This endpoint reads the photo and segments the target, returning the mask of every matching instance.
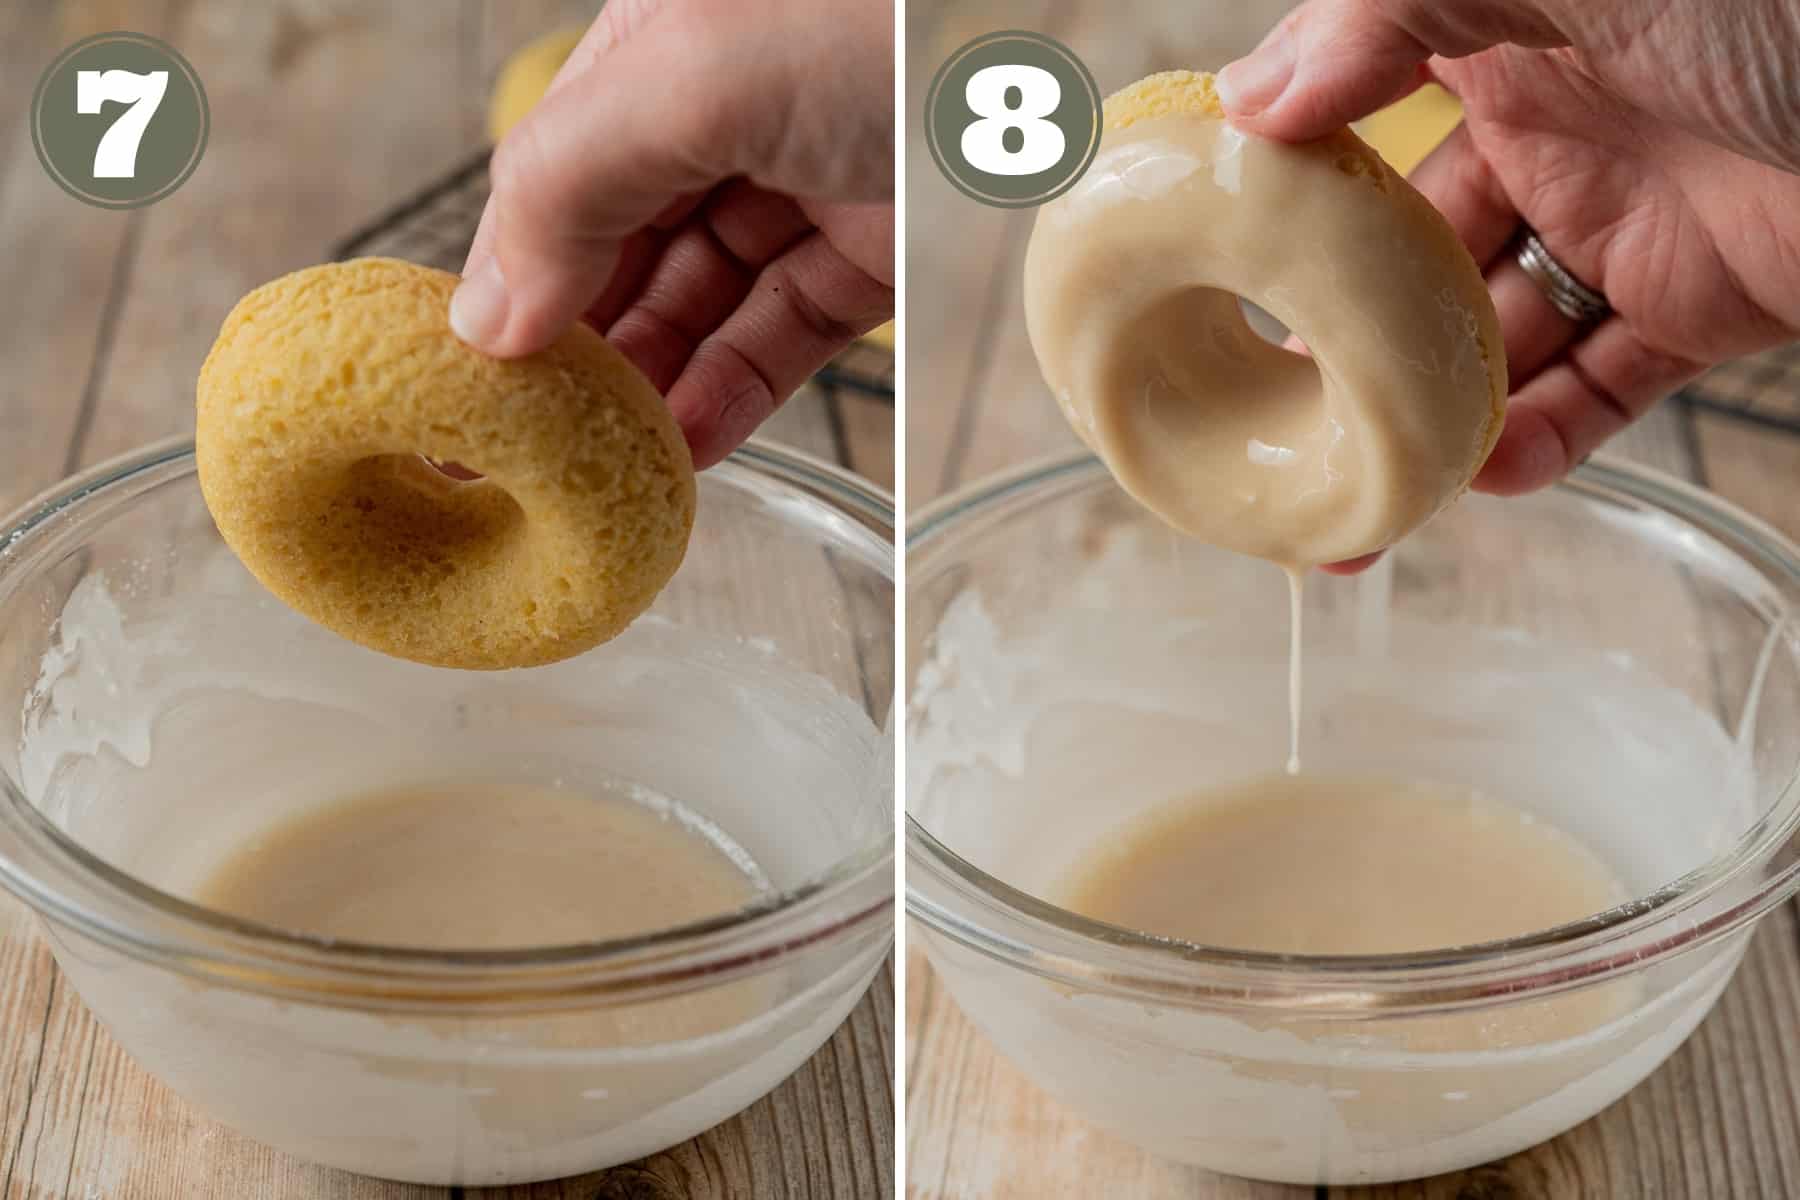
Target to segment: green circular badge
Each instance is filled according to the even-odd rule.
[[[31,111],[31,129],[36,153],[49,175],[70,194],[91,205],[118,210],[148,205],[176,190],[192,173],[204,152],[209,130],[209,112],[204,90],[194,68],[170,46],[146,35],[120,31],[93,36],[68,47],[46,70],[38,83]]]
[[[976,200],[996,207],[1021,208],[1041,205],[1071,187],[1091,164],[1100,142],[1102,97],[1089,70],[1065,45],[1038,33],[1013,30],[989,34],[960,47],[939,69],[926,96],[925,123],[928,146],[940,170],[953,185]]]

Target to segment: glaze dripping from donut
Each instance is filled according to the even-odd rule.
[[[1214,545],[1270,560],[1289,572],[1292,627],[1289,771],[1298,771],[1302,573],[1313,566],[1358,558],[1393,544],[1460,496],[1498,438],[1507,386],[1498,318],[1478,267],[1442,216],[1348,129],[1308,144],[1286,145],[1245,134],[1225,123],[1208,75],[1170,71],[1136,83],[1106,101],[1106,133],[1090,170],[1072,189],[1040,209],[1026,255],[1024,289],[1028,333],[1043,376],[1078,436],[1105,462],[1123,489],[1176,529]],[[1253,302],[1299,336],[1308,355],[1272,344],[1248,325],[1239,300]]]

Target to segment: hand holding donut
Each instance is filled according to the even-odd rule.
[[[493,190],[451,308],[451,325],[464,342],[507,359],[541,350],[581,318],[600,330],[663,392],[701,468],[727,455],[801,383],[855,337],[889,319],[893,309],[892,8],[875,0],[612,0],[568,59],[542,102],[500,142],[492,162]]]
[[[1254,53],[1223,71],[1217,88],[1228,117],[1246,131],[1288,141],[1306,141],[1367,115],[1433,76],[1462,98],[1465,122],[1413,173],[1412,181],[1446,216],[1483,268],[1502,323],[1511,387],[1505,431],[1474,486],[1510,495],[1547,486],[1659,399],[1713,364],[1800,337],[1800,109],[1791,86],[1791,65],[1800,53],[1800,9],[1781,0],[1669,5],[1645,0],[1310,0],[1285,19]]]

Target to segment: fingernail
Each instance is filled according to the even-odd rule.
[[[1215,89],[1223,105],[1232,116],[1252,116],[1271,107],[1286,89],[1294,75],[1297,57],[1293,38],[1282,28],[1248,56],[1225,67],[1215,78]]]
[[[449,305],[449,322],[453,332],[463,342],[482,349],[488,348],[500,334],[505,326],[509,305],[505,285],[496,257],[490,255],[458,284]]]

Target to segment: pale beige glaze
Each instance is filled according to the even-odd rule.
[[[225,859],[197,893],[198,903],[276,928],[355,942],[438,949],[485,950],[588,943],[645,934],[728,914],[748,904],[760,891],[753,866],[672,815],[627,800],[538,787],[404,788],[340,800],[270,828]],[[547,1039],[590,1045],[647,1045],[716,1032],[748,1019],[773,1001],[766,980],[748,980],[643,1004],[596,1010],[560,1027],[544,1024]]]
[[[1384,777],[1272,774],[1176,800],[1146,814],[1094,849],[1071,870],[1056,899],[1074,911],[1112,924],[1203,945],[1303,955],[1384,955],[1478,944],[1550,929],[1626,902],[1628,891],[1604,863],[1575,838],[1519,809],[1460,788]],[[1403,1040],[1412,1049],[1476,1048],[1494,1040],[1494,1022],[1505,1020],[1507,1043],[1550,1041],[1577,1035],[1625,1011],[1629,988],[1605,987],[1507,1009],[1503,1018],[1488,1010],[1407,1024]]]
[[[1218,116],[1208,77],[1175,71],[1147,79],[1108,101],[1108,130],[1090,170],[1070,191],[1040,209],[1024,265],[1027,326],[1042,373],[1071,424],[1130,494],[1178,529],[1213,544],[1296,567],[1348,559],[1385,547],[1421,524],[1464,491],[1498,436],[1506,384],[1497,318],[1479,271],[1441,216],[1347,129],[1314,144],[1285,145],[1242,134]],[[1302,339],[1312,358],[1265,342],[1246,322],[1238,297],[1263,307]]]

